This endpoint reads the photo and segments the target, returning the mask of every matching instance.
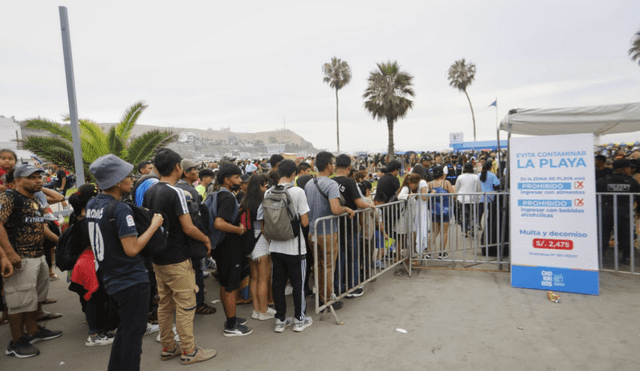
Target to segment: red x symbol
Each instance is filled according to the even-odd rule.
[[[584,199],[575,199],[574,202],[575,206],[584,206]]]
[[[583,181],[577,181],[575,182],[574,183],[574,188],[577,189],[583,189],[584,187],[583,183],[585,182]]]

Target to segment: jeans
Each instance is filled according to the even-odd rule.
[[[112,295],[118,307],[118,311],[121,321],[118,327],[114,342],[113,341],[108,367],[108,371],[140,370],[140,358],[142,351],[142,339],[146,331],[149,302],[150,288],[149,283],[147,282],[133,285]]]

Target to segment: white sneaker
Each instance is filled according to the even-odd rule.
[[[276,323],[274,331],[280,333],[284,332],[286,328],[292,325],[294,321],[292,317],[285,317],[287,318],[283,321],[276,319]]]
[[[254,319],[258,319],[259,317],[259,312],[254,309],[255,310],[252,310],[251,318]]]
[[[313,321],[311,317],[304,317],[304,319],[303,320],[299,320],[295,319],[293,331],[297,332],[301,332],[302,331],[313,324]]]
[[[113,337],[109,337],[103,334],[99,333],[94,335],[89,335],[85,343],[85,346],[89,347],[94,346],[102,346],[109,345],[113,343],[114,339]]]
[[[174,324],[173,328],[174,336],[174,341],[176,342],[176,346],[179,346],[180,339],[178,334],[177,333],[176,327]],[[159,332],[155,340],[160,343],[161,343],[161,335]]]
[[[145,331],[145,335],[146,335],[154,333],[159,332],[159,325],[152,325],[154,324],[147,323],[147,327]]]
[[[287,285],[285,289],[285,296],[292,295],[293,291],[293,289],[291,285]]]
[[[268,307],[266,313],[258,312],[258,317],[257,319],[261,321],[272,319],[273,319],[276,313],[276,310],[272,308]]]

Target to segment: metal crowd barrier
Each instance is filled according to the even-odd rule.
[[[443,266],[452,267],[462,263],[463,268],[482,267],[486,264],[497,265],[499,270],[509,267],[509,192],[488,192],[484,193],[452,194],[447,193],[435,194],[411,194],[407,200],[409,229],[408,240],[412,247],[410,257],[411,262],[409,271],[418,266]]]
[[[354,218],[348,218],[347,214],[328,216],[317,219],[314,223],[314,232],[311,236],[314,252],[314,283],[316,314],[329,309],[337,324],[341,323],[333,307],[338,300],[355,295],[368,282],[404,263],[409,254],[406,239],[397,238],[395,231],[406,227],[401,218],[406,212],[406,201],[397,201],[373,208],[356,210]]]
[[[597,210],[598,246],[599,270],[606,271],[636,274],[640,274],[635,267],[637,254],[635,250],[640,248],[640,215],[637,204],[640,200],[640,193],[597,193]]]
[[[437,267],[454,268],[461,264],[464,269],[481,269],[491,267],[506,271],[510,270],[509,249],[509,192],[489,192],[485,193],[451,194],[412,194],[406,199],[355,212],[355,217],[349,219],[346,214],[319,218],[314,223],[314,232],[311,237],[314,254],[314,281],[316,313],[330,311],[337,323],[341,323],[332,305],[340,299],[354,295],[370,281],[402,264],[410,275],[415,267]],[[636,200],[640,200],[640,194],[612,193],[597,193],[598,254],[600,270],[636,274],[640,274],[635,267],[636,249],[640,249],[640,216],[637,212]]]

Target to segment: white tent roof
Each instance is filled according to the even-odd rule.
[[[623,104],[600,106],[542,109],[511,109],[500,124],[500,129],[507,131],[511,123],[511,132],[515,134],[536,135],[554,135],[584,133],[591,133],[598,135],[632,132],[640,130],[640,103]]]

